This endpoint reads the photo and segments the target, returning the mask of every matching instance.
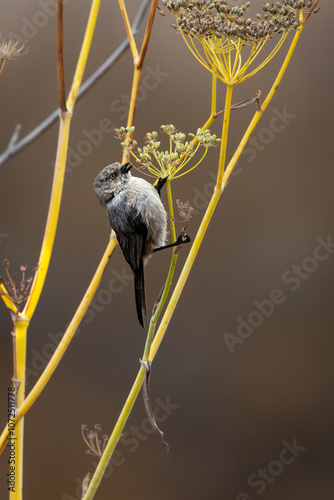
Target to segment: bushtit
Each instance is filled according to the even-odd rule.
[[[167,215],[158,193],[154,187],[144,179],[132,176],[129,171],[132,166],[128,163],[122,165],[116,161],[103,169],[97,176],[94,182],[94,187],[100,204],[107,209],[110,225],[115,232],[125,258],[134,273],[135,296],[137,313],[140,324],[144,327],[144,317],[146,317],[146,306],[144,280],[144,266],[149,259],[152,252],[165,244],[167,228]],[[182,242],[178,240],[178,244]]]

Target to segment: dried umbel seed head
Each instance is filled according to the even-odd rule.
[[[226,0],[194,0],[186,2],[162,0],[167,9],[164,13],[170,12],[175,15],[176,22],[174,26],[181,34],[183,39],[192,53],[203,66],[227,85],[234,86],[244,81],[266,66],[282,46],[289,32],[297,29],[309,17],[310,13],[315,11],[314,7],[318,0],[300,1],[288,0],[272,3],[266,3],[263,8],[264,14],[258,14],[254,20],[247,16],[247,11],[250,6],[250,2],[237,6],[228,6]],[[260,53],[265,43],[276,35],[280,35],[275,45],[271,50],[269,54],[265,56],[255,68],[249,69]],[[248,46],[248,54],[241,53]]]
[[[196,37],[207,37],[214,36],[218,38],[231,37],[235,37],[248,42],[261,40],[269,37],[275,33],[280,33],[298,28],[300,23],[299,18],[300,12],[312,9],[315,1],[303,1],[283,0],[280,2],[270,3],[266,3],[263,7],[265,14],[263,18],[259,13],[255,20],[243,17],[250,5],[250,1],[240,6],[228,6],[226,0],[215,0],[211,1],[199,0],[186,2],[182,1],[171,1],[163,0],[163,4],[167,8],[169,12],[174,13],[178,22],[178,28],[184,33]],[[159,13],[166,14],[166,10]]]

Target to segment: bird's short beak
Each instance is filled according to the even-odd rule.
[[[121,166],[120,170],[121,174],[125,174],[129,172],[132,167],[132,164],[129,162],[125,163],[125,164]]]

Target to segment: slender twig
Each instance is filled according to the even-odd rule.
[[[303,21],[304,26],[305,24],[308,20],[310,16],[314,11],[315,8],[319,1],[320,0],[316,0],[314,4],[307,15]]]
[[[59,95],[59,106],[62,113],[66,112],[66,101],[65,86],[64,73],[63,50],[63,0],[58,0],[57,3],[57,56],[58,54],[57,63],[58,89]]]
[[[18,312],[17,306],[15,305],[6,288],[3,283],[0,282],[0,296],[3,300],[6,306],[13,314],[17,314]]]
[[[141,49],[137,66],[138,69],[142,68],[143,63],[146,53],[153,25],[155,15],[157,8],[157,0],[153,0],[151,4],[150,14],[145,33]]]
[[[57,109],[49,115],[49,116],[27,135],[17,142],[18,136],[21,126],[17,125],[13,134],[10,142],[5,151],[0,156],[0,166],[8,160],[33,142],[49,129],[57,120],[59,116],[59,109]],[[113,53],[106,60],[80,87],[77,97],[77,101],[83,97],[109,70],[119,59],[129,47],[129,42],[126,38]],[[134,36],[138,35],[140,26],[143,20],[150,1],[151,0],[144,0],[138,11],[137,15],[133,24],[132,29]]]
[[[253,98],[247,98],[244,100],[236,104],[231,105],[231,110],[238,110],[247,107],[251,105],[256,101],[258,106],[258,110],[261,111],[262,109],[260,100],[261,92],[262,91],[258,90]],[[225,112],[225,109],[222,109],[214,114],[213,117],[216,118]]]
[[[130,23],[125,5],[124,0],[119,0],[119,5],[126,31],[132,54],[134,60],[134,64],[137,65],[139,57],[137,46],[134,37]]]
[[[127,123],[127,127],[131,127],[133,124],[138,92],[139,84],[142,72],[143,64],[146,53],[148,43],[151,35],[155,13],[156,8],[157,0],[151,0],[151,6],[150,13],[146,28],[142,45],[140,52],[140,57],[134,59],[135,67],[133,77],[132,88]],[[126,11],[122,14],[126,25],[126,29],[128,29],[128,24]],[[126,161],[126,151],[124,148],[123,154],[122,161]],[[122,6],[125,11],[125,6],[123,0],[119,0],[120,5]],[[126,143],[130,140],[130,136],[128,136]],[[133,53],[135,55],[134,50]]]

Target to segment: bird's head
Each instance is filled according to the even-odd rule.
[[[132,166],[129,162],[121,165],[118,161],[107,166],[99,173],[95,179],[94,184],[94,188],[99,201],[102,206],[106,206],[109,201],[123,190],[129,180],[129,176],[132,176],[129,172]]]

